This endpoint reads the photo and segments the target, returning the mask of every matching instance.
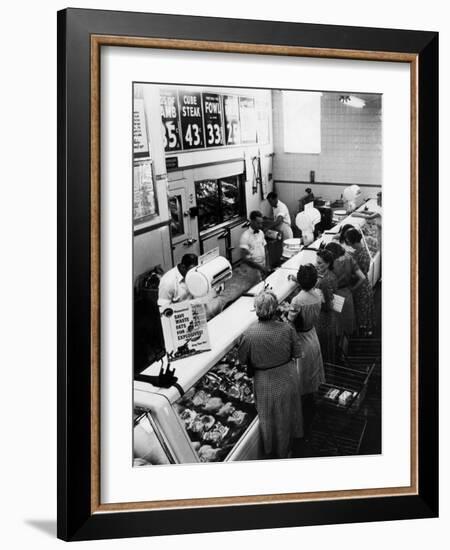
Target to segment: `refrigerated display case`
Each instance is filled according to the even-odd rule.
[[[261,457],[261,447],[259,433],[259,425],[254,401],[252,381],[247,375],[237,356],[237,349],[235,345],[218,362],[192,384],[183,395],[178,394],[178,398],[171,400],[149,384],[147,392],[141,384],[141,389],[135,390],[135,413],[141,419],[134,429],[134,453],[135,465],[204,462],[217,462],[241,460],[253,460]]]

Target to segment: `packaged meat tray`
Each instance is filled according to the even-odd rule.
[[[240,439],[247,428],[256,416],[256,410],[254,405],[253,384],[251,379],[247,376],[245,368],[239,364],[236,346],[214,366],[191,388],[174,405],[174,409],[186,430],[193,447],[200,461],[209,462],[225,460],[226,456]]]

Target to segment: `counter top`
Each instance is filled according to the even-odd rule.
[[[296,274],[300,265],[316,262],[316,250],[303,250],[289,259],[262,282],[256,285],[218,315],[208,322],[208,330],[212,350],[174,361],[170,366],[175,367],[179,385],[186,391],[230,350],[238,338],[256,318],[253,302],[256,294],[266,287],[275,293],[279,301],[283,300],[297,287],[296,283],[288,280],[288,274]],[[340,226],[350,223],[360,229],[366,222],[365,218],[355,217],[350,215],[308,247],[318,248],[323,239],[327,242],[332,239],[332,234],[338,233]],[[156,392],[164,396],[171,402],[178,400],[180,396],[179,391],[174,387],[167,389],[158,388],[148,383],[134,381],[135,389],[150,392]],[[375,199],[371,199],[355,210],[362,212],[367,205],[368,211],[380,213],[381,209]],[[156,362],[141,373],[145,375],[158,375],[160,367],[160,362]]]
[[[178,384],[186,391],[231,349],[236,340],[249,325],[257,319],[254,308],[252,297],[241,297],[217,316],[208,322],[208,329],[211,346],[211,350],[206,352],[173,361],[170,366],[176,368],[176,375],[178,379]],[[171,403],[175,401],[181,396],[175,387],[166,389],[156,387],[146,382],[134,381],[135,388],[144,391],[156,392],[167,397]],[[158,375],[161,363],[157,361],[143,371],[142,375]]]

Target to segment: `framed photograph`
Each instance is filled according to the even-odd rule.
[[[58,538],[78,540],[434,517],[438,515],[438,287],[437,283],[438,117],[438,34],[431,32],[74,9],[58,12]]]

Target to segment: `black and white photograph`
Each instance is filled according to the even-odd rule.
[[[382,293],[383,94],[370,91],[242,88],[204,85],[197,83],[135,82],[132,91],[132,150],[133,258],[133,428],[133,467],[140,468],[158,465],[373,455],[382,454]]]
[[[450,536],[450,452],[449,347],[449,259],[446,221],[450,195],[450,35],[445,2],[334,2],[255,2],[78,0],[71,7],[61,0],[38,3],[29,0],[4,5],[2,76],[2,300],[2,545],[9,550],[56,550],[65,542],[83,542],[82,550],[196,550],[332,548],[444,548]]]

